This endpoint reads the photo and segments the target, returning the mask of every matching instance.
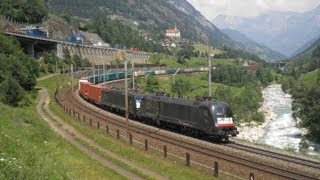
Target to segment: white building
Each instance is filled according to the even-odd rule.
[[[173,37],[180,38],[180,31],[181,30],[177,29],[177,27],[176,27],[172,29],[167,29],[166,32],[166,37]]]

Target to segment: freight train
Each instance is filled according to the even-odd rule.
[[[130,118],[138,120],[143,122],[152,123],[165,128],[174,129],[197,137],[214,138],[220,140],[228,140],[229,136],[235,136],[239,133],[234,125],[234,117],[229,105],[224,102],[216,100],[210,97],[203,97],[192,100],[170,97],[163,94],[143,94],[132,92],[128,93],[128,110]],[[79,79],[79,93],[81,97],[101,108],[110,111],[124,113],[125,109],[125,95],[123,91],[106,87],[89,82],[87,78]]]
[[[105,80],[107,81],[120,79],[124,79],[125,75],[125,73],[124,71],[121,71],[117,72],[113,72],[104,74],[100,74],[89,76],[88,77],[88,81],[96,84],[101,83]],[[136,77],[140,76],[153,75],[172,75],[176,73],[177,71],[178,70],[170,69],[164,69],[162,70],[138,70],[133,72],[130,76],[134,75]],[[185,73],[204,72],[207,72],[209,68],[205,67],[201,67],[201,68],[194,69],[190,68],[186,69],[181,69],[177,72],[180,74]]]

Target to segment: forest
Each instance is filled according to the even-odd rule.
[[[47,18],[48,14],[48,10],[43,0],[1,0],[0,3],[0,14],[4,15],[16,21],[21,22],[34,24],[35,23],[41,23],[42,21],[43,20]]]

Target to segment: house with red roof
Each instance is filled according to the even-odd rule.
[[[166,37],[175,38],[180,38],[181,34],[180,35],[180,31],[176,26],[175,28],[169,29],[166,30],[166,35],[165,33]]]

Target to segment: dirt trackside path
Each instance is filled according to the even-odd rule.
[[[37,79],[37,81],[41,81],[52,78],[53,77],[58,75],[60,74],[49,74],[51,75],[44,76],[40,78]]]
[[[116,165],[107,159],[101,156],[90,149],[81,144],[79,140],[81,140],[87,143],[87,142],[91,142],[90,145],[94,147],[96,147],[102,150],[104,149],[100,147],[96,144],[84,136],[67,124],[57,117],[53,115],[51,111],[49,110],[48,105],[50,100],[49,97],[47,90],[43,89],[39,91],[39,102],[38,100],[37,110],[41,117],[50,125],[53,130],[59,134],[68,141],[82,151],[92,158],[102,163],[103,165],[108,167],[118,173],[129,179],[133,179],[138,180],[143,178],[123,168]],[[158,180],[159,176],[152,176]]]

